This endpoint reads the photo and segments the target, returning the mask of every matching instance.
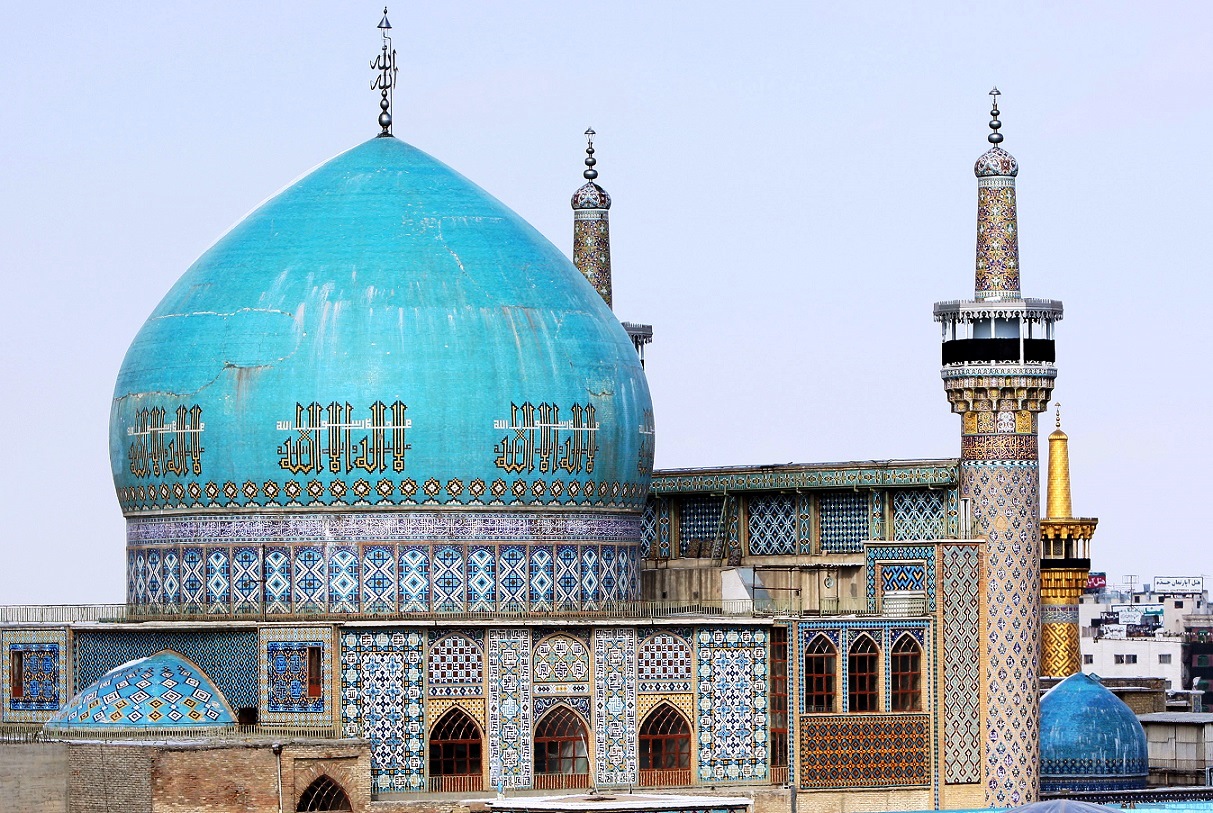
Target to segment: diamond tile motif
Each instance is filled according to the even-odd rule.
[[[496,565],[494,548],[473,546],[469,548],[467,582],[467,605],[469,610],[478,611],[493,611],[496,605]]]
[[[574,609],[578,606],[580,598],[580,556],[575,545],[558,545],[556,549],[555,566],[555,579],[554,604],[557,609]]]
[[[886,715],[857,714],[853,715],[807,715],[800,719],[800,787],[807,789],[879,788],[928,785],[930,781],[930,722],[927,714],[908,714]]]
[[[362,611],[369,613],[392,613],[397,611],[397,575],[395,550],[393,546],[385,545],[366,546],[362,552]]]
[[[882,592],[899,591],[926,591],[926,570],[924,564],[914,563],[882,563],[879,567]]]
[[[329,608],[332,613],[358,613],[359,583],[359,564],[357,550],[351,546],[332,547],[329,552]]]
[[[600,589],[599,552],[597,548],[592,546],[582,546],[581,551],[581,606],[586,609],[596,609],[600,599]]]
[[[206,612],[213,614],[226,614],[230,612],[231,601],[230,556],[228,548],[208,548],[206,562]]]
[[[980,706],[981,656],[980,622],[981,618],[980,575],[980,548],[974,545],[946,545],[941,550],[941,580],[939,591],[942,604],[942,631],[944,702],[942,726],[944,777],[946,783],[975,783],[981,780],[981,729]]]
[[[233,604],[233,612],[238,613],[255,614],[259,612],[261,607],[262,552],[260,547],[240,546],[233,550],[231,579]]]
[[[679,506],[678,538],[679,542],[679,556],[688,557],[709,556],[713,547],[722,537],[722,517],[724,506],[724,497],[691,497],[683,500]]]
[[[847,491],[843,492],[823,492],[818,498],[820,513],[820,544],[823,552],[841,553],[862,552],[862,541],[868,537],[869,532],[868,509],[868,499],[865,493]]]
[[[796,532],[796,508],[794,495],[755,496],[747,500],[748,547],[750,555],[792,555],[797,553]]]
[[[527,551],[523,545],[504,545],[499,550],[498,597],[501,609],[521,610],[527,607]]]
[[[60,629],[41,629],[37,630],[0,630],[0,682],[0,689],[3,693],[3,703],[0,722],[44,722],[69,699],[67,680],[67,631]],[[22,669],[20,697],[13,697],[14,676],[9,672],[19,658]]]
[[[182,575],[181,580],[181,601],[184,611],[194,613],[203,612],[206,600],[205,579],[205,569],[203,551],[197,548],[187,548],[182,551],[181,558]]]
[[[399,554],[400,567],[400,611],[405,612],[419,612],[428,610],[430,605],[429,548],[416,546],[402,547]]]
[[[294,579],[292,590],[295,604],[294,609],[296,613],[323,613],[327,608],[327,590],[328,574],[323,549],[318,546],[298,546],[293,549],[294,557]]]
[[[947,492],[943,490],[911,489],[897,489],[892,492],[893,512],[893,539],[900,540],[940,539],[946,535],[945,526],[947,510]]]
[[[538,610],[551,609],[553,605],[555,583],[553,573],[553,548],[549,546],[532,546],[530,550],[530,597],[531,607]]]
[[[447,545],[436,548],[434,557],[433,600],[433,608],[440,612],[462,611],[466,608],[464,556],[463,547]]]

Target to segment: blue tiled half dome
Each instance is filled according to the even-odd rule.
[[[71,735],[130,729],[204,729],[234,725],[235,719],[227,701],[198,666],[183,656],[169,649],[154,655],[126,663],[111,670],[72,699],[46,725],[47,732]]]
[[[1045,694],[1041,701],[1041,791],[1079,791],[1145,787],[1148,773],[1147,741],[1144,729],[1129,707],[1101,684],[1096,677],[1079,673],[1066,678]]]

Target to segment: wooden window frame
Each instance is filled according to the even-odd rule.
[[[318,698],[323,696],[323,647],[311,645],[306,648],[307,664],[307,698]]]
[[[922,648],[911,635],[903,635],[894,646],[891,655],[891,685],[892,689],[891,710],[897,712],[917,712],[922,710]]]
[[[848,649],[847,661],[848,679],[848,712],[857,713],[872,713],[881,711],[880,698],[880,648],[872,638],[866,634],[858,636]]]
[[[835,713],[837,709],[838,688],[838,649],[825,635],[818,635],[810,641],[805,656],[805,708],[807,713]]]

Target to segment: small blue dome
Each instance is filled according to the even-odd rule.
[[[1041,789],[1046,792],[1089,791],[1146,787],[1148,774],[1147,740],[1143,727],[1129,707],[1101,684],[1097,677],[1079,673],[1066,678],[1045,694],[1041,701]]]
[[[77,735],[127,729],[165,728],[176,729],[202,729],[234,725],[235,718],[226,700],[200,668],[187,658],[170,650],[164,650],[151,656],[132,661],[112,669],[70,701],[44,726],[49,733]]]

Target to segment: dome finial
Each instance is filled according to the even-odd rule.
[[[1055,428],[1060,429],[1061,427],[1060,402],[1055,402],[1054,406],[1056,411]]]
[[[370,67],[380,73],[371,81],[371,88],[381,90],[380,111],[378,122],[381,127],[380,137],[390,137],[392,133],[392,92],[396,82],[397,69],[396,64],[396,55],[389,32],[392,28],[387,15],[388,10],[385,5],[383,16],[377,27],[382,33],[383,42],[381,54],[371,61]]]
[[[987,137],[989,142],[996,145],[1002,142],[1004,138],[999,131],[1001,127],[1001,123],[999,119],[998,96],[1002,94],[995,85],[989,94],[992,98],[991,120],[989,126],[992,131]]]
[[[583,173],[583,177],[592,181],[598,177],[598,173],[594,168],[597,160],[593,157],[595,152],[593,145],[593,139],[596,134],[592,128],[589,128],[584,132],[587,139],[586,157],[585,162],[587,168]]]

